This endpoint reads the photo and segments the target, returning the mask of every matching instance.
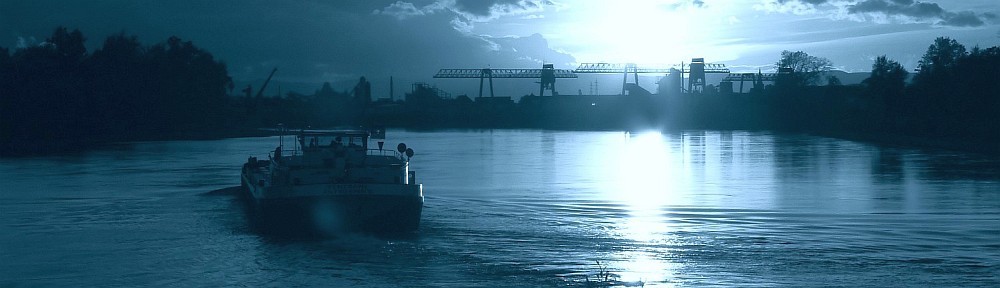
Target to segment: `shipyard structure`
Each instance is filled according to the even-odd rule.
[[[733,106],[732,99],[760,92],[777,78],[775,74],[753,73],[733,73],[723,64],[706,63],[703,58],[693,58],[691,62],[677,65],[646,67],[631,63],[584,63],[575,69],[555,69],[552,64],[545,64],[539,69],[504,69],[492,68],[470,69],[441,69],[433,78],[479,80],[479,93],[473,97],[465,95],[455,97],[427,83],[414,83],[402,101],[383,99],[373,102],[366,112],[368,122],[378,125],[410,127],[530,128],[583,129],[630,129],[646,127],[683,126],[693,123],[728,123],[734,121],[751,124],[753,119],[740,119],[741,115],[759,114],[752,101]],[[560,95],[555,88],[558,81],[572,81],[581,74],[598,74],[621,75],[620,93],[608,95],[592,94]],[[494,82],[498,79],[533,79],[539,83],[538,92],[520,97],[516,102],[513,97],[494,95]],[[661,75],[654,93],[639,85],[639,74]],[[728,104],[713,106],[713,100],[724,101]],[[717,81],[718,85],[709,84],[709,75]],[[712,114],[712,119],[706,119],[704,114]]]

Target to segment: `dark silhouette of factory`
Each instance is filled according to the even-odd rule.
[[[782,51],[776,73],[734,73],[722,64],[706,63],[702,57],[673,66],[644,67],[636,64],[585,63],[574,69],[557,69],[546,63],[539,69],[442,69],[433,77],[479,79],[479,95],[452,95],[426,83],[413,83],[403,99],[372,99],[371,84],[364,76],[348,91],[337,91],[327,84],[310,95],[291,92],[276,97],[262,95],[275,69],[258,90],[248,86],[237,93],[224,63],[190,42],[176,37],[148,46],[123,33],[107,37],[102,47],[88,53],[82,32],[58,27],[44,45],[10,49],[0,47],[0,155],[72,150],[108,142],[227,137],[264,134],[267,128],[283,123],[288,127],[380,126],[423,129],[454,128],[533,128],[587,130],[678,129],[753,129],[800,132],[887,142],[892,139],[1000,153],[1000,123],[995,117],[1000,110],[1000,86],[995,83],[1000,71],[1000,46],[968,49],[947,36],[935,39],[912,74],[900,64],[883,56],[877,58],[865,79],[848,84],[829,73],[830,61],[801,51]],[[622,76],[621,92],[610,95],[558,95],[555,85],[581,74],[609,74]],[[515,98],[494,94],[494,78],[538,79],[538,92]],[[639,74],[662,74],[655,94],[638,85]]]
[[[471,69],[442,69],[433,77],[441,79],[479,79],[479,94],[474,98],[463,95],[455,97],[448,93],[426,83],[415,83],[402,101],[383,100],[374,102],[367,110],[368,121],[385,125],[418,128],[498,128],[606,129],[627,129],[651,127],[662,127],[667,120],[665,112],[670,103],[692,94],[744,94],[763,90],[765,82],[775,82],[775,74],[751,73],[733,73],[722,64],[705,63],[704,58],[694,58],[691,62],[667,67],[644,67],[636,64],[584,63],[576,69],[555,69],[552,64],[543,64],[542,69],[503,69],[493,68]],[[622,74],[621,90],[620,94],[606,95],[560,95],[555,88],[557,79],[578,79],[577,74]],[[495,79],[537,79],[539,84],[538,94],[523,95],[517,102],[510,96],[496,96],[493,89]],[[658,74],[667,75],[660,80],[659,93],[653,93],[639,85],[639,74]],[[708,84],[707,74],[721,74],[725,77],[719,86]]]

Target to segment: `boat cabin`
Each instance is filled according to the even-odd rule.
[[[359,131],[351,130],[349,131],[303,131],[297,137],[298,145],[305,151],[313,150],[342,149],[367,151],[369,134],[367,131]]]
[[[279,153],[281,147],[276,149],[272,167],[276,175],[284,175],[294,184],[321,183],[325,181],[375,183],[401,183],[408,184],[415,176],[408,169],[408,159],[395,150],[369,149],[368,142],[370,135],[368,131],[354,130],[342,131],[300,131],[296,137],[296,149],[292,150],[290,156]]]

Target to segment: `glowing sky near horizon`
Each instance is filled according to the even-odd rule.
[[[854,72],[869,71],[874,58],[884,54],[912,70],[935,37],[948,36],[971,48],[1000,46],[1000,2],[993,0],[948,1],[944,0],[635,0],[623,1],[589,0],[415,0],[337,1],[318,0],[283,2],[258,0],[186,1],[135,1],[115,0],[94,2],[45,0],[31,1],[0,0],[0,47],[20,47],[40,44],[58,24],[83,31],[93,52],[106,36],[122,31],[136,35],[147,45],[162,41],[173,35],[189,40],[226,62],[234,79],[253,80],[264,78],[271,69],[279,67],[275,81],[352,83],[364,74],[375,80],[379,90],[392,74],[400,82],[427,81],[440,68],[535,68],[545,61],[570,70],[582,62],[630,62],[656,64],[675,64],[700,56],[713,63],[723,63],[735,71],[771,70],[782,50],[799,50],[831,60],[837,69]],[[563,93],[586,91],[589,80],[559,82]],[[458,93],[474,94],[475,83],[437,82]],[[523,89],[504,93],[523,93]]]
[[[732,1],[696,1],[662,0],[612,1],[585,0],[557,2],[552,9],[546,9],[525,15],[513,15],[476,24],[471,32],[486,35],[523,35],[539,33],[549,40],[550,46],[573,56],[579,62],[630,62],[660,64],[687,61],[694,57],[703,57],[714,62],[723,62],[754,67],[772,65],[782,50],[801,50],[834,60],[835,65],[846,71],[867,71],[875,57],[885,54],[913,68],[934,37],[945,36],[955,38],[969,46],[991,47],[1000,44],[1000,23],[996,17],[1000,4],[993,1],[956,1],[916,2],[912,4],[935,3],[947,13],[979,12],[978,18],[985,21],[980,27],[945,25],[939,17],[918,18],[900,14],[870,13],[849,13],[846,5],[860,1],[826,1],[814,0],[805,2],[829,2],[821,5],[807,5],[793,0],[777,1],[738,0]]]

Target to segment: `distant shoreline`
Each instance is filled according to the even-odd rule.
[[[970,141],[954,141],[889,133],[867,132],[845,132],[778,129],[691,129],[680,127],[660,128],[661,132],[668,133],[683,131],[766,131],[785,134],[796,134],[835,138],[850,141],[861,142],[881,146],[896,146],[917,149],[941,149],[996,156],[1000,156],[1000,145],[992,145]],[[28,145],[7,145],[0,156],[17,158],[56,155],[67,153],[79,153],[106,146],[149,141],[191,141],[273,136],[280,135],[279,131],[258,128],[254,129],[241,129],[237,131],[222,131],[208,132],[204,131],[140,137],[134,139],[74,141],[70,139],[51,141],[46,145],[33,144],[35,149],[12,149],[8,146],[24,147]],[[514,130],[523,129],[557,131],[628,131],[628,128],[618,128],[598,129],[578,127],[574,129],[570,127],[555,128],[547,127],[535,127],[443,126],[387,126],[390,128],[426,132],[450,130]]]

